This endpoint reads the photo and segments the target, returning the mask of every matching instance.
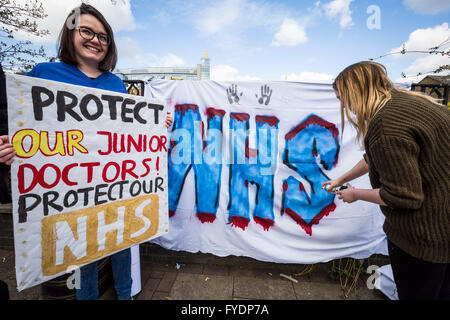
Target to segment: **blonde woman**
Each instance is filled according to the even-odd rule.
[[[337,97],[341,102],[342,131],[344,128],[344,117],[357,129],[357,140],[362,141],[365,151],[364,158],[355,165],[352,169],[336,179],[325,182],[323,186],[329,191],[367,173],[373,189],[367,190],[354,188],[347,184],[348,188],[336,192],[341,200],[350,203],[360,200],[378,203],[385,218],[383,227],[388,239],[388,249],[399,299],[450,299],[450,202],[449,198],[450,182],[450,111],[429,97],[401,89],[396,89],[387,76],[385,66],[374,62],[360,62],[348,67],[339,74],[333,85]]]

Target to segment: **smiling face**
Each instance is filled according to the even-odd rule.
[[[85,39],[81,36],[79,30],[75,29],[73,32],[73,42],[75,50],[75,54],[78,64],[85,64],[94,65],[98,68],[99,63],[104,59],[108,51],[108,45],[101,43],[96,35],[92,40]],[[96,18],[89,14],[82,14],[80,17],[80,27],[84,27],[89,29],[96,33],[107,35],[105,28],[101,22]]]

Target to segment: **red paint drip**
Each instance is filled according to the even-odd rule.
[[[169,209],[169,217],[173,217],[175,215],[175,211]]]
[[[249,138],[246,138],[245,145],[245,157],[249,159],[251,157],[252,157],[256,158],[258,155],[258,150],[254,149],[249,147]]]
[[[333,164],[334,166],[335,168],[338,162],[338,153],[336,153],[335,158],[334,164]]]
[[[266,123],[270,125],[272,127],[276,126],[278,124],[279,120],[277,117],[273,116],[256,116],[255,119],[256,123]]]
[[[248,225],[249,224],[249,220],[246,218],[239,216],[232,216],[230,217],[229,218],[229,223],[231,223],[234,227],[238,227],[245,231],[245,229]]]
[[[199,127],[200,132],[203,146],[203,150],[208,151],[206,150],[207,144],[207,142],[205,138],[205,126],[203,121],[201,121]]]
[[[213,223],[215,221],[216,217],[213,213],[199,212],[196,215],[199,220],[203,223],[207,222],[209,223]]]
[[[189,110],[197,111],[198,107],[197,105],[193,104],[179,104],[175,106],[175,111],[177,112],[181,112],[183,117],[184,115],[185,117],[185,113]]]
[[[240,121],[245,122],[243,121],[248,121],[249,119],[249,114],[245,113],[231,113],[230,116],[230,118]]]
[[[308,235],[312,236],[312,226],[316,224],[319,224],[320,221],[324,216],[328,216],[329,214],[330,213],[336,209],[336,207],[335,203],[333,203],[329,205],[324,207],[310,222],[311,223],[306,223],[296,212],[288,208],[285,209],[285,211],[295,222],[301,226]]]
[[[218,109],[212,108],[208,108],[206,112],[208,117],[208,121],[212,119],[215,116],[217,116],[221,118],[226,114],[226,111]]]
[[[258,217],[254,217],[254,221],[262,226],[264,226],[263,227],[265,231],[269,231],[270,230],[268,229],[274,225],[274,221],[271,219],[267,219]]]
[[[306,191],[303,184],[302,184],[300,181],[299,186],[300,191],[306,192]]]
[[[284,181],[283,184],[283,190],[285,193],[288,189],[288,185],[287,181]]]
[[[314,146],[312,150],[312,153],[313,157],[318,157],[318,152],[316,146]]]
[[[285,137],[288,141],[294,138],[300,131],[313,124],[315,124],[323,127],[331,131],[334,138],[338,137],[339,131],[336,127],[336,125],[321,118],[321,117],[314,115],[309,116],[307,119],[297,126],[287,134],[286,135]]]

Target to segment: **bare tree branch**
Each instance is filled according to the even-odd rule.
[[[0,0],[0,35],[5,41],[0,42],[0,62],[6,68],[18,69],[24,71],[31,69],[36,63],[36,59],[45,59],[47,56],[42,46],[37,50],[30,41],[22,41],[15,39],[14,32],[21,31],[40,37],[49,34],[48,30],[39,29],[37,21],[46,17],[42,3],[37,0],[30,0],[24,4],[19,4],[12,0]]]

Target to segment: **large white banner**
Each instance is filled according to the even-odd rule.
[[[164,123],[166,112],[163,102],[152,99],[17,75],[7,75],[8,114],[10,138],[17,154],[11,168],[16,272],[17,283],[20,290],[39,284],[73,269],[168,232],[167,133]]]
[[[152,241],[168,249],[208,253],[220,256],[246,256],[265,261],[308,264],[323,262],[342,257],[366,258],[375,253],[387,254],[386,239],[382,226],[384,219],[377,205],[361,201],[350,204],[344,203],[320,188],[323,182],[337,177],[351,168],[362,158],[363,152],[355,141],[355,132],[348,123],[342,136],[339,104],[330,84],[311,84],[288,82],[225,82],[203,81],[153,81],[146,84],[146,96],[164,100],[174,116],[168,161],[170,233]],[[370,188],[368,177],[364,176],[351,183],[357,188]]]

